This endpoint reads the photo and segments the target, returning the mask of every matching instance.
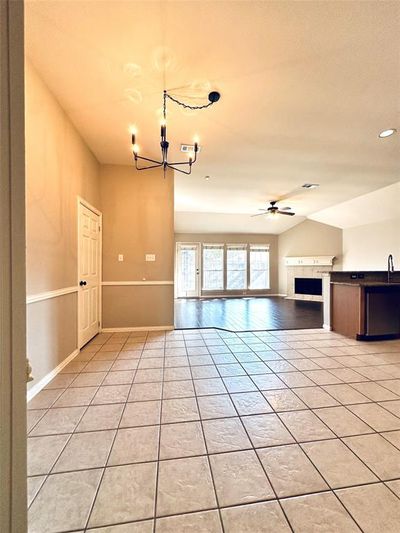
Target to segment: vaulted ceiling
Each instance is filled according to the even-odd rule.
[[[142,152],[157,156],[163,88],[190,102],[202,103],[210,89],[220,90],[223,98],[214,106],[203,111],[189,112],[169,103],[168,110],[169,136],[177,158],[180,143],[190,142],[194,134],[199,135],[202,151],[191,176],[176,175],[176,224],[180,231],[233,231],[279,233],[317,212],[400,180],[400,135],[381,140],[376,137],[381,130],[391,127],[400,128],[400,3],[396,1],[325,2],[215,1],[53,1],[26,1],[26,53],[101,163],[132,164],[128,126],[135,123]],[[249,217],[268,201],[288,195],[283,204],[292,206],[298,216],[282,217],[276,221]],[[305,182],[320,183],[320,188],[308,191],[298,189]]]

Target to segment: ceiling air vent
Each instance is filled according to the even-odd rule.
[[[317,188],[319,185],[320,184],[310,183],[306,183],[302,185],[302,188],[309,189]]]
[[[194,152],[194,145],[192,144],[181,144],[181,152],[186,153]],[[202,151],[201,150],[201,146],[199,144],[198,146],[198,152]]]

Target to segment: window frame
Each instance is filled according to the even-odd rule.
[[[270,277],[270,252],[271,248],[269,243],[219,243],[201,242],[201,283],[200,292],[201,294],[205,293],[210,295],[220,293],[224,294],[228,293],[237,294],[256,294],[257,292],[270,291],[271,286]],[[242,289],[228,289],[227,285],[228,277],[228,262],[227,257],[229,247],[242,247],[246,252],[246,287]],[[204,267],[204,250],[208,247],[222,248],[223,252],[223,262],[222,269],[223,287],[216,289],[204,288],[204,275],[206,270]],[[268,254],[268,259],[267,280],[268,286],[264,288],[258,289],[251,288],[250,284],[251,278],[251,262],[250,258],[252,248],[259,248],[265,250]]]

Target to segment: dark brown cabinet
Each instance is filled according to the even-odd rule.
[[[391,338],[400,337],[400,283],[350,283],[332,282],[331,287],[331,320],[332,330],[348,337],[362,340]]]

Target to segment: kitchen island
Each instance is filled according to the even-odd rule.
[[[334,271],[330,272],[330,327],[333,331],[358,340],[380,340],[400,337],[400,273],[394,272],[389,274],[385,271],[365,271],[355,272]]]

